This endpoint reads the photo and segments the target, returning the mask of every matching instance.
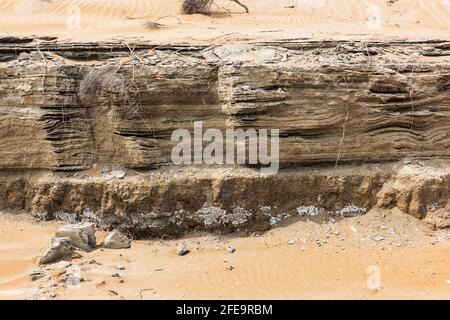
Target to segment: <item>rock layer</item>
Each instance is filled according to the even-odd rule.
[[[434,225],[447,225],[448,191],[448,170],[437,176],[415,178],[407,183],[417,172],[406,174],[385,163],[405,158],[442,159],[449,157],[450,93],[450,43],[443,41],[414,42],[408,41],[373,42],[325,41],[299,41],[208,46],[105,43],[64,43],[12,37],[0,42],[0,209],[27,209],[43,219],[58,218],[71,222],[92,221],[105,228],[123,230],[139,237],[179,234],[196,229],[211,231],[263,230],[289,217],[326,213],[338,217],[364,213],[372,208],[398,208],[419,218],[436,216]],[[280,129],[280,174],[268,177],[262,176],[252,167],[175,167],[170,158],[172,148],[171,133],[177,129],[188,129],[192,134],[194,121],[203,121],[203,129]],[[97,175],[99,169],[117,168],[121,174]],[[373,164],[368,170],[364,162]]]
[[[11,61],[0,64],[0,165],[4,168],[41,168],[57,170],[79,170],[92,167],[95,163],[118,164],[132,168],[152,168],[171,164],[170,153],[174,144],[170,138],[174,129],[185,128],[192,131],[194,121],[203,121],[203,128],[281,129],[280,160],[282,165],[298,165],[346,161],[376,162],[411,157],[447,157],[449,140],[450,45],[447,41],[366,43],[336,41],[241,44],[210,47],[136,45],[133,52],[122,44],[104,43],[95,44],[29,43],[19,39],[16,44],[10,40],[0,47],[0,56],[15,54]]]

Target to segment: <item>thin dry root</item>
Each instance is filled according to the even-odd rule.
[[[247,6],[239,1],[240,0],[229,0],[234,2],[236,3],[245,9],[246,13],[249,13],[249,10]]]

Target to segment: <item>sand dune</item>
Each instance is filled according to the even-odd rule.
[[[212,16],[197,15],[187,16],[180,14],[180,0],[9,0],[0,0],[0,34],[47,35],[56,35],[63,39],[82,40],[96,40],[117,37],[139,37],[145,40],[164,42],[187,41],[208,41],[220,39],[260,39],[308,37],[321,38],[371,37],[434,38],[448,39],[450,35],[450,0],[400,0],[396,1],[378,0],[245,0],[250,9],[250,14],[243,14],[242,8],[229,0],[216,0],[216,4],[211,8],[217,13]],[[165,26],[158,30],[148,30],[143,25],[145,21],[157,21]]]

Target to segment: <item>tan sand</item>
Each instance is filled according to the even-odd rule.
[[[54,231],[61,222],[37,222],[25,215],[0,214],[0,298],[7,299],[237,299],[433,299],[441,298],[450,299],[450,249],[448,232],[433,233],[416,220],[396,212],[387,213],[371,212],[365,216],[346,219],[333,223],[329,221],[298,221],[258,236],[243,237],[231,236],[198,235],[177,241],[171,240],[134,241],[131,249],[120,250],[98,249],[90,253],[81,253],[81,257],[71,261],[75,271],[80,273],[84,280],[79,287],[67,287],[65,269],[45,268],[47,276],[33,283],[30,279],[30,271],[38,269],[37,262],[40,254],[47,245]],[[372,274],[367,273],[369,266],[379,267],[382,288],[376,290],[368,288],[367,281]],[[184,241],[192,252],[182,258],[176,255],[175,245]],[[237,251],[231,254],[226,251],[227,246],[233,246]],[[98,243],[105,233],[99,232]],[[116,272],[121,277],[112,277]]]
[[[61,39],[80,40],[90,40],[139,38],[144,41],[161,42],[218,42],[244,40],[263,40],[301,38],[344,38],[373,39],[406,38],[411,39],[450,38],[450,0],[345,0],[244,0],[250,9],[250,14],[243,14],[243,9],[233,2],[226,0],[216,0],[217,5],[213,6],[215,14],[211,16],[199,15],[186,16],[180,14],[180,0],[54,0],[50,1],[36,0],[0,0],[0,34],[57,36]],[[148,30],[143,26],[146,21],[158,22],[164,27],[157,30]]]

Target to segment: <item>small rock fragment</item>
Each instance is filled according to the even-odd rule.
[[[189,252],[189,250],[188,250],[186,245],[183,243],[179,244],[178,243],[176,250],[178,256],[183,256],[188,254]]]
[[[124,234],[119,231],[115,229],[107,235],[104,241],[104,245],[102,245],[106,248],[113,249],[125,249],[130,248],[131,244],[131,240],[127,238]]]
[[[75,269],[71,270],[67,270],[66,273],[66,285],[69,286],[76,286],[80,285],[83,280],[84,280],[81,275],[79,271]]]
[[[228,246],[226,250],[227,250],[227,252],[231,254],[237,251],[236,250],[234,247],[230,246]]]
[[[89,264],[102,265],[102,264],[99,260],[93,259],[89,261]]]
[[[31,279],[32,281],[36,281],[44,277],[46,273],[41,270],[35,270],[30,273]]]
[[[125,270],[125,267],[121,265],[117,265],[115,268],[118,270],[123,270],[121,271]]]
[[[72,254],[72,252],[69,238],[61,238],[57,237],[52,239],[52,243],[46,250],[41,257],[38,264],[50,264],[55,263]]]
[[[290,241],[289,239],[287,243],[290,245],[292,245],[296,244],[297,240],[298,239],[291,239]]]

